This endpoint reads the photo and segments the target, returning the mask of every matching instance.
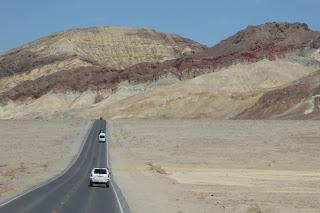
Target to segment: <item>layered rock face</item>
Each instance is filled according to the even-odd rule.
[[[174,35],[159,33],[154,30],[118,28],[98,28],[80,29],[54,34],[19,48],[0,55],[0,99],[2,104],[0,108],[0,117],[6,118],[21,117],[89,117],[104,116],[108,118],[143,117],[168,117],[191,118],[206,117],[223,119],[286,118],[317,118],[317,90],[303,90],[304,86],[301,90],[305,98],[310,92],[309,103],[314,96],[315,109],[310,113],[292,109],[305,99],[293,97],[300,92],[283,92],[285,87],[314,74],[320,67],[320,33],[310,30],[306,24],[268,23],[260,26],[251,26],[210,48],[193,41]],[[269,99],[277,104],[266,107]],[[280,100],[286,104],[278,105]],[[293,100],[295,104],[287,104]],[[47,105],[54,101],[55,105]],[[282,110],[275,110],[278,106]]]
[[[242,55],[243,57],[251,55],[254,58],[258,58],[264,56],[271,58],[284,55],[287,51],[299,49],[307,47],[319,48],[317,41],[320,37],[319,32],[312,31],[306,24],[298,23],[274,23],[276,22],[255,26],[250,26],[227,39],[217,45],[198,54],[202,57],[218,57],[224,55]]]
[[[160,62],[181,57],[184,55],[192,54],[203,50],[205,46],[191,40],[183,38],[177,35],[161,33],[153,30],[145,29],[117,28],[107,27],[70,30],[65,32],[53,34],[16,49],[0,55],[0,77],[7,76],[30,71],[35,68],[72,58],[77,58],[84,61],[89,62],[94,65],[117,69],[122,69],[141,62]]]
[[[320,119],[320,115],[319,111],[320,107],[319,103],[320,97],[320,70],[319,70],[290,84],[266,93],[252,106],[248,108],[235,117],[238,119],[282,119]]]
[[[155,62],[157,63],[196,53],[206,48],[205,46],[191,40],[183,38],[177,35],[161,33],[153,30],[145,29],[115,28],[107,27],[70,30],[65,32],[53,34],[16,49],[7,52],[0,55],[0,93],[8,92],[0,96],[1,99],[9,99],[16,100],[17,98],[30,97],[36,98],[55,88],[59,87],[55,79],[69,81],[64,83],[65,88],[70,88],[69,83],[73,81],[73,73],[84,69],[86,70],[81,79],[88,75],[92,76],[98,68],[107,75],[102,79],[108,79],[109,73],[104,72],[110,70],[121,71],[122,69],[141,62]],[[87,89],[91,86],[78,84],[80,86],[71,88],[76,90],[82,86],[82,91]],[[106,82],[95,82],[89,81],[94,84]],[[79,73],[75,73],[78,77]]]

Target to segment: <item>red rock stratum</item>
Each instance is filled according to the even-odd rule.
[[[283,86],[308,75],[320,68],[319,48],[320,44],[320,32],[312,31],[306,24],[296,23],[268,23],[257,26],[250,26],[210,48],[188,39],[183,38],[176,35],[160,33],[153,30],[103,27],[71,30],[65,32],[53,34],[16,49],[0,55],[0,98],[7,115],[18,103],[33,103],[50,94],[84,93],[91,90],[93,94],[99,94],[99,100],[110,107],[106,115],[113,117],[135,117],[162,116],[175,117],[175,110],[181,112],[178,117],[209,117],[230,118],[241,110],[244,112],[238,118],[263,118],[272,117],[273,113],[267,114],[257,109],[252,113],[245,114],[247,108],[251,106],[257,98],[265,93]],[[190,96],[183,95],[184,99],[169,102],[160,101],[162,113],[153,112],[149,114],[141,113],[137,104],[128,100],[144,103],[143,97],[152,98],[152,94],[147,96],[146,91],[157,89],[164,86],[162,94],[172,93],[170,84],[182,83],[186,82]],[[210,110],[200,107],[202,102],[215,108],[215,102],[224,95],[224,105],[229,106],[234,102],[237,110],[231,107],[230,112],[214,113]],[[201,75],[205,75],[202,79],[204,85],[210,85],[210,80],[217,86],[212,90],[201,88],[206,92],[195,96],[191,94],[197,91],[197,87],[189,88],[196,80],[190,85],[189,81]],[[240,107],[236,102],[232,101],[236,94],[226,93],[217,93],[218,84],[225,91],[246,91],[240,97],[251,97],[250,101]],[[113,110],[107,103],[127,99],[122,105],[127,109]],[[196,97],[200,102],[197,108],[178,108],[185,104],[194,105],[193,101],[188,103]],[[130,88],[138,88],[123,96],[122,85],[127,82]],[[250,72],[234,70],[243,69],[242,64],[248,64]],[[85,107],[89,107],[97,102],[85,101]],[[222,77],[228,86],[223,86],[218,79]],[[142,105],[158,109],[155,105],[146,103]],[[145,94],[140,98],[129,97],[133,95]],[[103,105],[99,105],[99,112],[105,111]],[[169,97],[159,95],[159,99],[164,99]],[[256,66],[256,62],[268,60]],[[218,71],[224,74],[210,75]],[[218,112],[221,108],[228,109],[219,105]],[[243,85],[238,83],[245,79]],[[120,100],[117,94],[122,94]]]

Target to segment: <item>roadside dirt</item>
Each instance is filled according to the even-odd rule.
[[[21,192],[50,178],[62,171],[79,151],[80,139],[87,127],[86,122],[78,120],[62,121],[21,120],[0,120],[0,200],[3,200]]]
[[[238,213],[267,212],[295,213],[306,212],[319,212],[320,206],[320,168],[318,167],[320,147],[319,121],[233,121],[211,120],[114,120],[109,123],[109,128],[111,147],[111,158],[114,174],[118,184],[125,196],[132,211],[141,213],[148,212],[234,212]]]

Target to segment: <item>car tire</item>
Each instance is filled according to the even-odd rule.
[[[107,188],[109,188],[109,182],[107,182],[106,185]]]
[[[93,185],[93,183],[91,181],[89,185],[91,188]]]

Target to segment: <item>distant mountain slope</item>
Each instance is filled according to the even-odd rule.
[[[110,28],[92,28],[81,30],[75,30],[54,34],[19,48],[0,55],[0,118],[27,117],[94,117],[102,115],[109,118],[128,117],[171,117],[188,118],[207,117],[223,119],[240,118],[292,118],[300,113],[289,106],[285,107],[291,114],[266,107],[261,98],[265,97],[264,101],[272,100],[276,102],[275,106],[282,106],[275,97],[281,93],[282,89],[320,69],[320,32],[311,31],[307,25],[298,23],[268,23],[249,27],[211,48],[207,48],[199,43],[174,35],[170,35],[144,29]],[[284,93],[291,97],[295,100],[293,93]]]
[[[225,55],[233,55],[244,56],[258,58],[262,56],[266,56],[272,59],[277,54],[276,56],[280,56],[287,51],[290,51],[307,47],[319,48],[320,37],[320,33],[312,31],[306,24],[298,23],[281,23],[274,22],[256,26],[250,26],[216,45],[198,54],[199,56],[212,58],[213,57],[217,57]]]
[[[172,34],[167,34],[147,29],[120,28],[108,27],[96,27],[98,28],[77,29],[59,33],[55,33],[23,46],[4,53],[0,57],[0,77],[26,72],[38,67],[60,61],[76,57],[81,60],[104,67],[119,69],[125,68],[138,63],[145,62],[161,62],[166,60],[173,59],[196,52],[204,50],[205,46],[191,40]]]
[[[234,118],[241,119],[277,119],[281,118],[288,119],[320,119],[320,70],[312,74],[302,78],[287,86],[266,93],[251,107],[245,110]]]
[[[216,45],[196,54],[192,57],[182,58],[178,59],[173,62],[173,66],[182,72],[192,69],[194,70],[198,69],[200,75],[204,70],[211,71],[236,63],[247,62],[255,62],[266,58],[270,60],[273,60],[277,58],[284,58],[289,53],[297,53],[305,50],[320,49],[320,32],[312,31],[306,24],[298,23],[278,23],[274,22],[256,26],[250,26]]]
[[[146,88],[144,92],[134,93],[135,87],[131,88],[122,88],[104,101],[94,106],[90,109],[83,113],[88,115],[88,117],[102,115],[110,118],[143,117],[150,117],[154,118],[159,117],[194,118],[207,118],[230,119],[255,104],[262,95],[269,91],[291,83],[295,80],[313,73],[315,68],[306,66],[301,64],[284,60],[277,60],[273,61],[263,60],[255,63],[234,65],[216,72],[202,75],[195,78],[183,81],[177,81],[169,85],[152,85],[153,89]],[[118,96],[119,101],[111,101]],[[253,117],[257,116],[262,112],[258,111]],[[161,80],[171,78],[169,76]]]
[[[92,70],[92,76],[98,68],[102,70],[110,69],[119,70],[141,62],[161,62],[166,60],[173,59],[192,54],[201,51],[207,47],[189,39],[183,38],[177,35],[161,33],[153,30],[145,29],[117,28],[111,27],[92,28],[71,30],[65,32],[57,33],[47,36],[18,48],[9,51],[0,55],[0,94],[17,86],[10,94],[23,92],[18,88],[22,87],[28,92],[28,86],[36,87],[41,94],[52,89],[51,75],[55,76],[60,75],[59,79],[71,77],[70,73],[65,75],[66,72],[75,72],[84,68],[87,70]],[[42,91],[42,86],[36,84],[48,76],[48,81],[51,86]],[[26,91],[18,97],[29,97]],[[84,90],[87,88],[85,84]],[[7,97],[12,99],[12,96]],[[34,96],[38,97],[40,94]]]
[[[205,49],[191,56],[187,56],[172,60],[167,61],[163,63],[143,63],[135,65],[129,68],[131,72],[139,71],[139,73],[153,73],[158,76],[169,71],[174,74],[180,79],[192,78],[205,73],[210,73],[233,64],[242,63],[250,63],[265,59],[274,60],[278,58],[284,58],[291,54],[301,56],[302,61],[306,55],[308,61],[309,56],[314,51],[320,48],[320,32],[312,31],[306,24],[296,23],[266,23],[266,24],[255,26],[251,26],[243,30],[231,37],[210,48]],[[310,62],[318,63],[317,61]]]

